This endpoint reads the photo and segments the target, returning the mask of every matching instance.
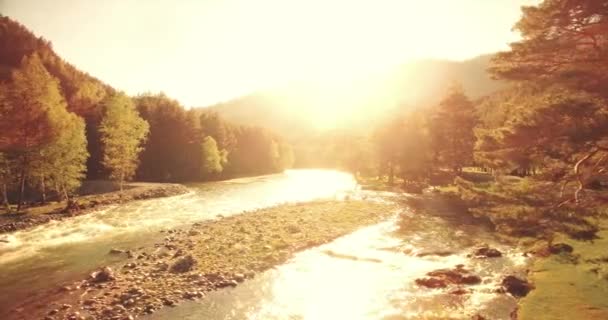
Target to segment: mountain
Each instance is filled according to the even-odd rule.
[[[108,93],[113,92],[113,88],[87,73],[81,71],[58,56],[53,50],[51,42],[35,35],[23,25],[5,16],[0,16],[0,80],[6,80],[10,75],[10,70],[18,68],[23,58],[37,52],[45,67],[51,75],[59,80],[64,95],[68,104],[68,109],[87,119],[100,116],[98,104]]]
[[[492,80],[486,72],[492,55],[483,55],[467,61],[429,60],[420,60],[402,65],[387,73],[375,75],[362,79],[348,80],[346,84],[331,85],[308,83],[299,83],[268,91],[258,92],[208,107],[208,110],[217,112],[228,120],[237,123],[255,125],[266,127],[294,141],[313,134],[335,129],[365,130],[395,111],[409,108],[426,107],[437,103],[451,83],[459,81],[471,99],[481,98],[505,86],[503,82]]]

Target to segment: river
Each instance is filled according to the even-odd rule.
[[[494,243],[491,234],[481,226],[456,219],[452,216],[428,216],[414,215],[405,208],[403,214],[410,215],[412,229],[407,232],[399,231],[396,218],[361,230],[320,247],[299,253],[286,264],[268,271],[234,289],[214,291],[201,301],[184,303],[177,307],[164,309],[150,318],[157,319],[400,319],[441,318],[468,319],[478,314],[495,319],[508,319],[515,306],[515,300],[508,295],[494,293],[502,274],[518,272],[527,263],[516,250]],[[190,185],[191,193],[174,197],[141,201],[107,207],[94,213],[59,222],[55,222],[7,235],[8,243],[0,243],[0,319],[19,305],[33,301],[50,289],[83,277],[89,271],[100,265],[111,264],[117,258],[107,254],[111,248],[136,248],[150,245],[157,239],[159,230],[187,225],[197,221],[206,220],[285,203],[308,201],[321,198],[338,198],[357,196],[395,201],[395,195],[360,191],[352,176],[335,171],[317,170],[291,170],[282,174]],[[440,290],[420,289],[413,284],[415,279],[434,269],[453,267],[458,264],[464,264],[483,278],[483,282],[467,295],[454,295]],[[488,260],[468,258],[469,251],[480,239],[499,247],[505,253],[502,258]],[[419,253],[448,248],[453,254],[446,256],[424,256]]]

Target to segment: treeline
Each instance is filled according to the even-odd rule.
[[[262,128],[236,126],[226,122],[217,115],[203,110],[187,110],[178,103],[162,94],[131,97],[108,86],[61,60],[53,51],[49,42],[36,37],[23,26],[6,17],[0,17],[0,183],[3,204],[10,211],[9,202],[16,202],[18,211],[25,200],[26,193],[35,194],[34,199],[45,202],[48,196],[68,200],[74,195],[85,178],[110,178],[120,185],[134,178],[147,181],[194,181],[277,172],[293,165],[293,153],[290,146],[279,137]]]
[[[608,154],[608,8],[603,1],[546,0],[537,6],[524,7],[522,19],[514,26],[522,35],[522,40],[511,45],[511,50],[495,55],[489,72],[495,77],[509,82],[509,88],[472,102],[458,85],[452,87],[437,106],[417,109],[395,117],[378,127],[374,134],[350,149],[350,155],[343,155],[340,165],[353,171],[385,175],[391,180],[394,175],[400,176],[406,185],[433,185],[433,179],[450,172],[459,177],[454,182],[460,195],[476,214],[490,217],[500,229],[512,234],[550,237],[555,231],[564,232],[576,237],[589,237],[597,229],[594,217],[605,213]],[[490,181],[470,179],[470,174],[461,172],[465,166],[490,173]]]

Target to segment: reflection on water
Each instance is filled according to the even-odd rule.
[[[165,309],[149,318],[154,319],[294,319],[309,320],[342,319],[469,319],[479,314],[489,319],[510,319],[510,314],[516,306],[514,298],[494,292],[503,274],[518,271],[525,262],[519,253],[500,247],[506,253],[503,258],[482,260],[467,258],[470,248],[466,245],[453,245],[454,254],[447,256],[429,256],[419,257],[419,253],[437,248],[436,235],[448,231],[449,226],[441,223],[412,234],[397,234],[395,221],[387,221],[343,237],[331,243],[298,254],[286,264],[266,272],[233,289],[225,289],[211,293],[201,301],[185,303],[175,308]],[[449,294],[449,290],[434,290],[415,287],[414,280],[435,269],[453,267],[458,264],[462,264],[483,278],[482,284],[470,287],[473,293],[462,295]],[[411,216],[411,223],[423,225],[434,218]]]
[[[156,319],[299,319],[303,320],[346,319],[468,319],[480,315],[488,319],[509,319],[516,305],[512,297],[494,292],[503,274],[518,272],[526,262],[519,252],[494,243],[504,254],[500,259],[472,259],[467,256],[478,241],[493,243],[492,235],[482,227],[455,215],[439,216],[420,215],[404,212],[408,219],[398,229],[396,219],[363,229],[322,246],[296,254],[288,263],[263,273],[233,289],[225,289],[210,293],[200,301],[183,303],[177,307],[163,309],[149,318]],[[107,254],[112,247],[130,249],[150,245],[156,240],[159,229],[176,227],[193,222],[279,204],[328,197],[358,196],[377,200],[400,201],[395,194],[375,192],[359,192],[352,176],[334,171],[296,170],[284,174],[211,183],[190,185],[191,193],[176,197],[142,201],[107,208],[99,212],[58,223],[52,223],[10,235],[8,244],[0,244],[0,288],[11,295],[0,295],[0,316],[25,299],[36,301],[38,294],[65,281],[81,278],[84,272],[118,258]],[[450,294],[450,290],[417,288],[414,280],[435,269],[450,268],[461,263],[484,280],[481,284],[464,288],[471,291],[463,295]],[[429,253],[442,251],[449,254],[434,255]]]
[[[0,295],[0,319],[4,308],[24,297],[34,298],[41,290],[78,277],[97,266],[112,262],[116,257],[107,254],[111,248],[136,248],[151,244],[160,229],[178,227],[192,222],[215,218],[219,215],[229,215],[289,202],[299,202],[320,198],[340,196],[342,193],[355,190],[357,185],[352,176],[346,173],[324,170],[290,170],[280,174],[218,182],[187,185],[192,191],[188,194],[174,197],[140,201],[107,207],[94,213],[59,222],[53,222],[28,230],[20,231],[1,237],[9,243],[0,242],[0,289],[12,295]]]

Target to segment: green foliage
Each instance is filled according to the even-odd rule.
[[[227,161],[226,154],[225,150],[219,150],[216,141],[210,136],[208,136],[203,139],[202,148],[202,172],[203,176],[208,176],[208,175],[222,172],[223,168]]]
[[[41,146],[52,141],[60,130],[58,126],[61,116],[61,112],[65,112],[65,102],[60,91],[58,82],[47,72],[38,55],[34,54],[23,59],[20,68],[13,71],[9,83],[3,84],[2,93],[0,97],[0,130],[3,134],[0,138],[0,150],[9,151],[24,152]]]
[[[608,97],[608,42],[606,38],[608,31],[608,7],[604,1],[572,0],[546,0],[536,6],[523,7],[523,16],[514,29],[521,33],[522,40],[511,44],[511,50],[497,55],[490,70],[498,77],[511,80],[550,84],[559,83],[570,88],[583,90]]]
[[[38,153],[36,158],[36,165],[32,166],[30,175],[40,179],[52,190],[66,198],[81,185],[82,178],[84,180],[86,169],[86,161],[88,157],[85,127],[83,119],[72,113],[66,115],[64,120],[66,124],[64,128],[55,141],[42,148]]]
[[[142,147],[149,131],[149,124],[139,116],[132,100],[124,94],[119,93],[110,96],[104,100],[105,113],[101,122],[99,131],[101,132],[104,153],[103,164],[110,172],[110,178],[118,182],[122,188],[123,183],[129,180],[134,176],[138,163],[138,157],[143,148]]]
[[[146,94],[135,97],[134,101],[142,118],[150,124],[150,134],[145,142],[144,149],[140,156],[140,163],[137,173],[137,179],[152,181],[185,181],[197,179],[201,165],[200,145],[202,140],[202,134],[197,113],[186,110],[176,101],[163,94]]]
[[[432,153],[433,153],[426,115],[421,112],[412,112],[405,117],[404,122],[404,127],[402,133],[402,141],[400,147],[402,150],[400,163],[400,174],[405,182],[423,182],[428,176],[433,164],[432,159]]]
[[[464,93],[461,85],[454,85],[449,88],[448,93],[434,110],[431,115],[429,126],[430,126],[432,148],[433,148],[435,161],[440,165],[458,172],[464,166],[472,164],[473,156],[473,148],[475,141],[473,129],[477,122],[474,104],[468,98]]]

